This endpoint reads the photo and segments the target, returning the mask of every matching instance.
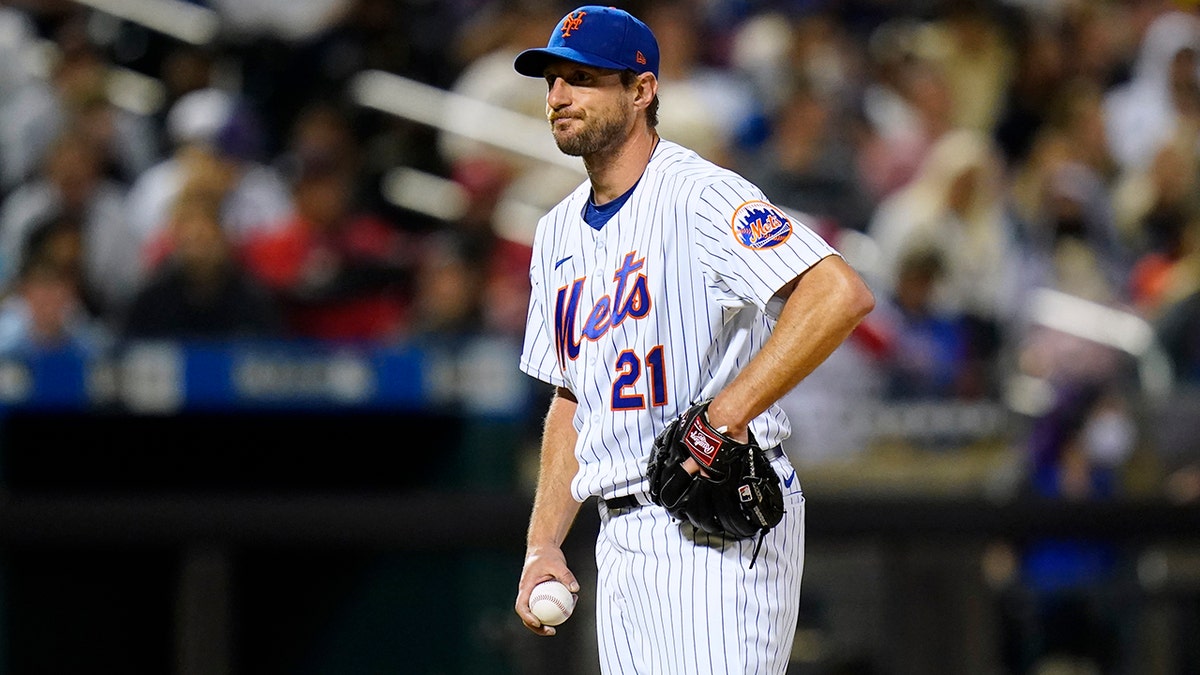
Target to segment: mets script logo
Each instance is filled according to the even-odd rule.
[[[645,258],[638,259],[635,252],[627,253],[621,266],[614,274],[615,288],[611,295],[603,295],[596,301],[584,320],[577,337],[577,324],[586,277],[574,280],[570,287],[565,286],[557,290],[555,313],[555,339],[560,368],[566,369],[567,360],[575,360],[579,355],[583,340],[597,341],[607,333],[610,328],[620,325],[627,318],[640,319],[647,316],[651,308],[647,277],[641,273],[645,263]]]
[[[562,37],[566,38],[571,36],[571,31],[578,30],[586,13],[585,11],[578,11],[568,14],[563,20],[562,29]]]
[[[792,224],[789,218],[778,208],[764,201],[754,200],[742,204],[736,211],[732,220],[732,231],[740,244],[750,249],[761,250],[769,249],[779,245],[786,241],[792,232]]]

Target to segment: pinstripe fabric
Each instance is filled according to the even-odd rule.
[[[736,174],[705,161],[691,151],[663,139],[629,200],[599,232],[587,226],[581,218],[590,187],[584,183],[539,221],[530,271],[532,289],[520,369],[536,378],[571,390],[580,401],[574,425],[579,432],[576,453],[581,468],[571,488],[580,502],[592,495],[610,497],[644,490],[645,461],[652,440],[670,419],[694,402],[713,395],[723,388],[762,346],[769,334],[774,308],[768,304],[777,290],[811,265],[837,252],[803,224],[793,221],[793,232],[784,244],[760,251],[740,245],[730,226],[736,209],[748,201],[766,199],[758,188]],[[582,333],[591,316],[614,316],[622,303],[628,300],[634,276],[643,275],[650,308],[643,318],[625,317],[593,339]],[[751,429],[763,448],[777,445],[791,432],[786,417],[776,405],[751,422]],[[567,342],[578,343],[578,355],[561,356],[556,339],[556,310],[569,299],[576,284],[580,287]],[[614,409],[614,382],[636,366],[641,373],[617,393],[645,399],[640,409]],[[622,282],[617,275],[629,259],[641,265]],[[658,347],[662,358],[657,371],[650,360]],[[653,389],[661,389],[662,405],[655,405]],[[652,382],[654,375],[662,378],[660,388]]]
[[[601,529],[596,548],[599,581],[596,594],[598,640],[602,672],[617,674],[732,673],[777,674],[786,672],[798,617],[804,548],[804,499],[797,482],[785,497],[786,516],[768,535],[752,570],[747,563],[756,540],[728,541],[683,527],[658,506],[610,511],[600,504]],[[791,470],[785,457],[774,462],[775,469],[785,475]]]
[[[532,289],[520,368],[533,377],[571,390],[579,402],[573,424],[579,434],[575,449],[580,468],[570,486],[577,501],[645,492],[646,461],[655,435],[692,402],[717,394],[762,347],[778,314],[776,291],[834,250],[814,232],[770,206],[757,186],[673,143],[660,141],[643,175],[627,201],[599,231],[582,221],[591,186],[585,182],[539,222],[530,269]],[[796,621],[803,556],[803,498],[793,481],[784,522],[768,535],[753,570],[747,568],[755,541],[726,541],[692,533],[655,506],[614,514],[602,512],[603,528],[597,545],[599,628],[605,673],[782,673],[786,667]],[[776,405],[754,419],[750,429],[763,447],[777,446],[791,432],[786,417]],[[786,476],[792,471],[785,456],[773,464]],[[753,207],[762,215],[751,223],[740,215]]]

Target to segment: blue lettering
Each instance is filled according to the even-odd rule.
[[[573,360],[578,357],[580,350],[580,341],[574,339],[574,332],[577,313],[580,298],[585,279],[577,279],[572,284],[569,300],[566,300],[567,287],[560,288],[557,295],[555,313],[555,323],[556,329],[555,338],[560,368],[564,368],[568,359]]]
[[[583,336],[594,341],[603,336],[611,325],[609,321],[611,299],[607,296],[602,296],[593,308],[583,329]]]
[[[611,327],[618,325],[628,317],[639,319],[648,315],[651,307],[647,277],[639,272],[644,267],[645,259],[635,259],[636,251],[626,255],[621,266],[616,271],[612,279],[616,282],[614,295],[602,295],[592,307],[578,337],[576,337],[576,327],[580,306],[580,300],[586,279],[575,279],[569,289],[565,286],[558,289],[555,310],[555,339],[560,367],[565,368],[567,361],[576,359],[579,355],[583,338],[594,341],[603,337]]]

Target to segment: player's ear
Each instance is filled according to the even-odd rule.
[[[655,97],[657,93],[657,80],[654,74],[649,72],[645,72],[638,75],[634,83],[635,105],[641,108],[648,107]]]

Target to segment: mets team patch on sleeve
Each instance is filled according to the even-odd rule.
[[[788,216],[772,204],[759,200],[751,200],[739,206],[732,219],[732,232],[741,245],[754,250],[763,250],[772,248],[785,242],[792,232],[792,224]]]

